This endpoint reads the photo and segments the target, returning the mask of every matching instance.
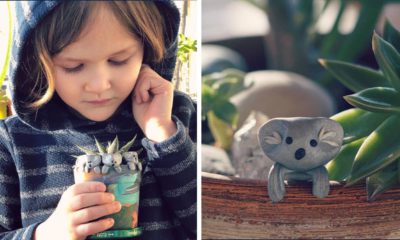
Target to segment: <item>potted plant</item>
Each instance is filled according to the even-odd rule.
[[[366,186],[369,200],[373,200],[380,194],[388,189],[399,185],[399,177],[400,137],[396,130],[400,123],[399,111],[400,107],[400,53],[400,34],[388,21],[385,26],[383,39],[374,32],[372,46],[380,71],[340,61],[321,60],[322,65],[347,87],[356,93],[344,97],[347,102],[355,107],[331,117],[342,125],[345,129],[344,146],[338,156],[327,166],[332,180],[346,181],[347,185],[352,185],[366,178]]]
[[[75,183],[90,181],[99,181],[104,183],[107,187],[107,192],[113,193],[116,200],[120,202],[122,206],[121,211],[117,213],[107,216],[113,218],[115,222],[112,228],[106,231],[90,236],[90,239],[109,239],[125,237],[133,237],[141,235],[141,228],[137,228],[138,220],[138,213],[140,188],[142,165],[139,159],[137,151],[129,151],[134,142],[136,137],[120,148],[117,136],[113,142],[109,142],[107,148],[95,139],[98,150],[97,152],[78,146],[85,154],[76,157],[76,161],[74,167],[74,175]]]

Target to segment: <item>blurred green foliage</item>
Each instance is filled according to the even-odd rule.
[[[11,48],[12,44],[12,20],[10,3],[8,2],[5,4],[7,5],[8,13],[8,36],[6,44],[6,55],[4,56],[5,60],[4,61],[4,65],[1,70],[0,73],[0,87],[3,86],[3,83],[5,79],[10,59]],[[0,89],[0,119],[7,117],[7,106],[9,101],[5,91],[6,90]]]
[[[230,98],[237,93],[251,86],[244,86],[244,77],[245,73],[235,69],[228,69],[221,72],[203,76],[202,81],[202,118],[203,120],[207,119],[208,125],[213,136],[216,145],[227,150],[231,147],[234,132],[237,128],[238,114],[236,107],[230,102]]]

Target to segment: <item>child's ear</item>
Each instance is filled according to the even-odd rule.
[[[258,133],[258,137],[259,143],[261,147],[265,154],[267,154],[273,149],[281,144],[285,135],[287,131],[287,127],[285,123],[281,120],[277,119],[272,119],[261,126]]]
[[[342,145],[343,137],[343,130],[342,126],[338,123],[330,119],[324,119],[324,120],[319,131],[318,137],[320,142],[325,143],[331,146],[336,148],[341,146]]]

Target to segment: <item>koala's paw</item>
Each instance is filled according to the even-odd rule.
[[[122,172],[122,168],[120,166],[116,166],[113,168],[117,171],[115,172],[121,173]]]
[[[101,173],[100,167],[98,166],[97,166],[93,169],[94,173],[99,174]]]
[[[272,202],[278,202],[282,200],[285,194],[285,191],[282,191],[279,186],[268,183],[268,190],[269,198],[270,198]]]
[[[268,178],[268,192],[269,196],[273,203],[274,202],[278,202],[283,199],[283,198],[285,194],[284,179],[282,175],[281,169],[279,165],[275,164],[271,169]]]
[[[319,198],[323,198],[327,196],[328,196],[330,188],[328,174],[325,168],[323,167],[317,169],[313,176],[313,195],[314,195]]]
[[[103,166],[101,172],[103,174],[107,174],[109,170],[109,167],[107,166]]]

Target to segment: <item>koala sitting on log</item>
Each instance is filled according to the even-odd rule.
[[[343,140],[343,129],[340,124],[330,119],[324,118],[315,118],[296,117],[292,118],[276,118],[270,120],[260,127],[258,135],[258,140],[263,151],[271,160],[275,162],[269,173],[268,180],[268,193],[273,203],[283,199],[285,192],[284,180],[311,180],[313,184],[313,195],[320,198],[326,197],[329,192],[329,182],[327,170],[324,165],[334,158],[339,151]]]

